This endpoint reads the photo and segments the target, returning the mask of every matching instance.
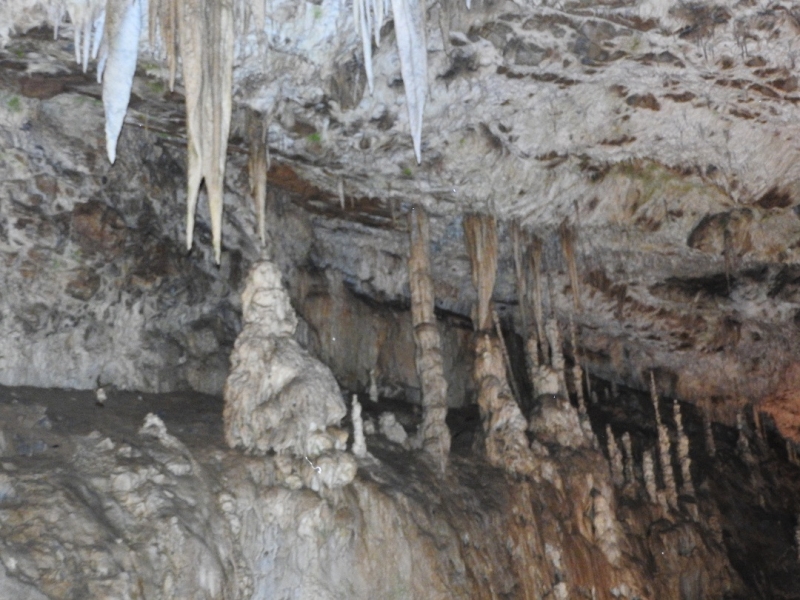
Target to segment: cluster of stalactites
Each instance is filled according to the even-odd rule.
[[[353,0],[353,16],[355,26],[361,37],[368,85],[371,94],[374,88],[374,79],[372,65],[372,42],[374,38],[376,46],[380,46],[380,30],[391,8],[402,77],[404,84],[410,126],[415,155],[418,163],[421,162],[421,139],[424,108],[427,92],[427,57],[425,0]]]
[[[106,117],[106,143],[109,160],[115,163],[117,143],[128,106],[137,61],[142,22],[146,16],[150,43],[166,54],[171,89],[174,84],[179,49],[182,56],[184,84],[186,88],[187,131],[188,145],[187,222],[186,237],[188,250],[192,245],[195,214],[200,185],[205,181],[209,202],[215,260],[220,262],[223,189],[228,132],[230,128],[233,54],[234,50],[234,8],[231,1],[175,0],[66,0],[54,11],[55,33],[66,11],[74,26],[76,59],[86,72],[90,58],[98,58],[98,78],[103,84],[103,101]],[[415,155],[421,163],[421,137],[424,108],[427,92],[427,60],[425,4],[423,0],[353,0],[354,23],[361,36],[370,92],[373,88],[372,41],[379,45],[381,28],[391,9]],[[264,160],[260,155],[255,161],[254,193],[258,207],[263,209],[265,190]],[[263,212],[259,212],[259,235],[264,242]]]
[[[179,47],[182,57],[184,85],[186,89],[187,134],[188,139],[187,248],[191,250],[196,206],[201,183],[205,181],[210,208],[215,259],[219,264],[221,251],[221,226],[225,164],[232,105],[231,95],[234,42],[232,3],[225,1],[181,0],[67,0],[54,14],[56,36],[65,10],[74,26],[76,59],[86,72],[90,58],[98,58],[98,81],[102,81],[102,95],[106,121],[105,129],[107,153],[111,163],[115,163],[117,144],[128,106],[137,62],[142,23],[147,17],[150,45],[158,45],[166,54],[171,88],[174,84]]]

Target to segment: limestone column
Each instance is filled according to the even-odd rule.
[[[535,467],[534,457],[529,447],[525,431],[528,424],[513,398],[507,377],[500,341],[494,331],[493,312],[491,299],[496,276],[498,244],[495,219],[489,215],[465,215],[464,224],[467,249],[470,257],[473,283],[478,293],[477,307],[474,312],[475,342],[475,353],[474,376],[478,389],[478,402],[486,439],[487,456],[490,463],[513,473],[532,474]]]
[[[442,472],[446,467],[451,439],[445,420],[447,412],[447,383],[444,377],[440,336],[434,312],[434,290],[431,275],[429,251],[429,226],[427,216],[421,206],[416,206],[409,214],[410,248],[409,273],[417,371],[422,391],[423,420],[420,428],[419,439],[424,450],[434,457]]]
[[[670,443],[667,427],[662,423],[660,414],[658,393],[655,384],[654,376],[651,370],[650,378],[651,382],[651,398],[653,403],[656,420],[658,438],[659,458],[666,494],[667,501],[670,508],[677,510],[678,505],[677,492],[671,460]]]

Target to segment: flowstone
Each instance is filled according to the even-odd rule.
[[[317,462],[315,468],[329,488],[348,484],[355,475],[355,459],[345,452],[347,437],[338,425],[347,412],[336,381],[329,368],[309,354],[293,337],[298,321],[281,281],[281,274],[277,266],[269,262],[260,262],[253,267],[242,297],[244,327],[236,342],[231,358],[231,370],[225,386],[224,424],[226,441],[233,448],[241,448],[248,454],[264,455],[270,452],[291,456],[307,461],[325,454],[325,460]],[[321,473],[319,469],[328,469],[332,473]]]

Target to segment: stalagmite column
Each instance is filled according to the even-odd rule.
[[[231,357],[231,366],[224,390],[225,404],[223,414],[225,438],[230,448],[238,448],[248,454],[267,457],[278,455],[284,463],[307,473],[306,485],[314,490],[323,484],[329,488],[345,486],[355,477],[357,466],[355,459],[346,450],[347,433],[338,426],[347,412],[337,382],[329,368],[307,352],[294,337],[298,319],[282,281],[282,274],[275,264],[265,261],[255,264],[251,270],[242,297],[243,328],[237,338]],[[309,470],[305,465],[315,465]]]
[[[737,445],[737,450],[741,459],[749,467],[754,467],[757,463],[757,462],[752,452],[746,432],[746,424],[744,414],[738,411],[737,416],[737,428],[738,432]]]
[[[653,454],[652,450],[646,450],[643,455],[643,476],[648,497],[651,503],[655,504],[659,504],[659,498],[655,476]],[[668,508],[664,505],[665,510]]]
[[[417,206],[409,214],[410,247],[409,272],[417,370],[422,390],[423,419],[419,434],[420,441],[424,450],[434,457],[443,472],[446,467],[450,446],[450,434],[445,421],[447,412],[447,383],[444,377],[440,336],[434,312],[434,292],[431,274],[429,252],[429,228],[427,216],[422,208]]]
[[[352,452],[356,457],[363,458],[367,456],[367,450],[362,417],[362,408],[358,400],[357,395],[353,394],[352,398],[351,419],[353,427],[353,437]]]
[[[496,275],[498,246],[495,221],[493,217],[484,215],[467,215],[464,220],[466,243],[471,262],[473,283],[478,293],[478,304],[474,313],[474,323],[476,331],[474,376],[478,386],[478,399],[486,440],[487,456],[491,464],[519,474],[533,474],[535,467],[534,456],[529,448],[525,431],[527,424],[518,406],[514,401],[509,387],[500,343],[494,331],[491,300]]]
[[[369,370],[369,398],[371,402],[375,403],[379,403],[379,392],[377,384],[376,367],[374,367]]]
[[[670,508],[677,510],[678,505],[677,492],[671,460],[670,443],[668,432],[666,427],[661,420],[659,405],[659,400],[653,373],[651,371],[651,396],[655,412],[658,436],[659,454],[659,458],[666,494],[667,501]]]
[[[545,364],[550,362],[546,341],[544,326],[543,299],[542,280],[541,270],[542,266],[542,241],[534,236],[530,249],[530,262],[533,279],[533,299],[534,317],[536,324],[537,337],[542,349],[543,361]]]
[[[570,332],[572,351],[574,364],[572,371],[573,384],[575,388],[578,402],[578,407],[581,416],[586,416],[586,406],[583,387],[583,370],[580,364],[580,359],[577,347],[577,330],[573,318],[570,317]]]
[[[682,416],[679,403],[676,399],[673,403],[673,408],[676,425],[678,440],[678,445],[677,447],[679,460],[681,468],[682,484],[682,491],[684,495],[694,496],[694,492],[693,483],[691,477],[691,460],[689,454],[689,440],[685,433],[682,422]]]
[[[561,338],[558,326],[558,322],[554,319],[548,319],[545,326],[545,330],[551,353],[551,366],[558,374],[559,380],[560,394],[566,398],[568,397],[566,381],[566,366],[562,346]]]
[[[612,480],[616,487],[622,487],[625,483],[623,459],[620,449],[610,425],[606,424],[607,445],[609,456]]]
[[[254,111],[248,110],[246,114],[247,126],[247,131],[249,139],[249,150],[248,167],[250,187],[250,191],[255,204],[257,217],[257,229],[262,245],[266,244],[266,233],[265,222],[267,187],[267,174],[269,167],[269,159],[267,143],[267,127],[263,117]]]
[[[632,440],[629,432],[625,432],[622,437],[622,443],[624,451],[624,475],[626,484],[635,484],[634,467],[634,460],[632,448]]]

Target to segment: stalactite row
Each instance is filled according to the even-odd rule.
[[[180,50],[186,94],[188,153],[187,212],[186,235],[188,249],[192,246],[195,214],[200,185],[205,181],[209,201],[215,261],[220,262],[224,173],[232,105],[232,75],[234,44],[234,0],[64,0],[53,12],[55,36],[65,11],[73,23],[76,61],[86,70],[90,58],[98,58],[98,81],[102,80],[107,152],[111,164],[116,161],[116,147],[127,110],[138,56],[141,23],[146,15],[150,44],[164,52],[169,72],[169,87],[173,89]],[[380,44],[380,30],[391,6],[415,156],[421,163],[421,139],[423,115],[427,92],[426,4],[421,0],[354,0],[354,24],[361,35],[370,92],[373,88],[371,50],[372,39]],[[252,142],[250,164],[251,186],[257,209],[259,238],[265,242],[264,205],[266,194],[266,135],[262,132],[250,136]],[[243,32],[252,18],[263,31],[267,6],[262,0],[236,0],[236,17]]]
[[[666,500],[668,507],[674,510],[678,510],[678,505],[677,490],[675,482],[671,459],[669,434],[666,427],[661,420],[659,404],[659,397],[652,371],[650,375],[651,393],[651,397],[654,408],[658,435],[659,464],[661,471],[664,484]]]

